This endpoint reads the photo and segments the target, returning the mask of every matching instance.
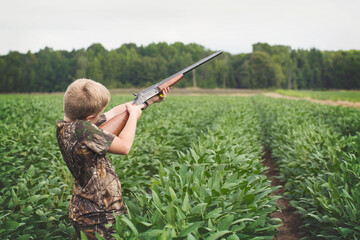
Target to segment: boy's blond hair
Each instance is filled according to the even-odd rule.
[[[110,99],[110,94],[107,88],[101,84],[92,80],[88,79],[78,79],[69,85],[64,95],[64,113],[66,117],[72,120],[82,120],[91,115],[95,116],[100,113],[103,108],[109,103]]]

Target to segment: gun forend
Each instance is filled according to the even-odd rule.
[[[182,78],[185,75],[182,73],[165,82],[158,86],[158,90],[161,92],[162,91],[167,87],[171,87],[172,86]]]

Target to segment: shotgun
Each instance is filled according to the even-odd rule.
[[[160,95],[163,90],[167,87],[171,87],[175,84],[187,73],[212,59],[216,57],[222,53],[222,51],[218,51],[214,53],[191,65],[182,70],[159,82],[143,90],[137,94],[134,94],[135,96],[133,104],[140,105],[144,103],[151,98],[157,95]],[[127,109],[123,112],[110,119],[100,126],[100,128],[116,135],[120,135],[119,134],[125,126],[129,116]]]

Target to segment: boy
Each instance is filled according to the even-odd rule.
[[[108,152],[116,154],[128,154],[132,146],[134,140],[137,122],[141,114],[141,110],[154,103],[163,101],[169,89],[168,88],[163,91],[163,98],[156,96],[148,100],[146,105],[136,106],[129,103],[116,106],[109,111],[103,114],[102,113],[110,100],[110,92],[102,85],[94,81],[87,79],[78,79],[69,85],[64,95],[64,120],[58,121],[57,128],[57,139],[63,158],[74,178],[74,187],[69,209],[69,220],[76,230],[77,238],[80,239],[80,233],[82,230],[89,239],[97,239],[94,232],[98,232],[103,237],[107,239],[112,239],[111,234],[115,232],[113,228],[108,226],[115,222],[113,212],[120,215],[126,213],[122,199],[121,186],[117,175],[106,153]],[[125,110],[125,107],[129,113],[129,118],[122,132],[117,136],[101,129],[98,126]]]

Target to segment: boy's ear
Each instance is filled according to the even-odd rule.
[[[93,117],[94,119],[94,115],[90,115],[86,117],[85,120],[88,121],[92,119]]]

